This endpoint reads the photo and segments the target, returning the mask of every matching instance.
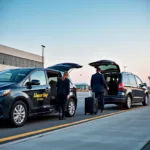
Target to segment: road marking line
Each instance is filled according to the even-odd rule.
[[[0,138],[0,143],[1,143],[17,139],[26,137],[42,133],[55,130],[58,129],[64,128],[67,127],[74,125],[81,124],[79,123],[84,123],[90,121],[102,118],[110,116],[117,114],[124,113],[122,112],[127,112],[137,109],[144,108],[146,108],[142,106],[137,108],[132,108],[128,110],[123,110],[116,112],[108,114],[103,115],[90,118],[85,119],[78,121],[70,123],[60,125],[56,126],[43,129],[38,130],[25,133],[16,135],[3,138]]]

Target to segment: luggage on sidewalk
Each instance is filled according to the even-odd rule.
[[[85,98],[85,116],[87,113],[91,113],[89,114],[93,115],[98,113],[98,99],[94,97],[90,96],[92,97],[89,97]]]

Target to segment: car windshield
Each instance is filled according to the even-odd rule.
[[[18,82],[22,81],[27,74],[32,70],[30,69],[11,69],[13,70],[8,70],[0,72],[0,82]]]

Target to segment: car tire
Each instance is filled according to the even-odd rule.
[[[11,109],[10,116],[10,120],[11,124],[15,127],[20,127],[24,125],[27,119],[27,108],[25,103],[21,101],[18,101],[14,103]]]
[[[70,99],[67,104],[67,112],[66,113],[67,117],[73,117],[75,115],[76,109],[76,105],[74,100],[72,99]]]
[[[143,106],[147,106],[148,104],[149,98],[147,94],[146,94],[144,98],[144,101],[142,102]]]
[[[132,99],[130,95],[128,95],[126,99],[125,107],[126,109],[130,109],[132,105]]]

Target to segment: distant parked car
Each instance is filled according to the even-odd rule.
[[[114,62],[110,60],[102,60],[94,62],[93,62],[88,65],[95,67],[99,67],[102,71],[102,75],[103,74],[109,87],[109,91],[105,93],[105,104],[113,104],[122,105],[126,107],[128,109],[132,107],[130,106],[134,103],[138,103],[141,102],[145,107],[146,105],[147,107],[149,98],[148,89],[146,83],[143,83],[141,79],[136,75],[128,72],[120,72],[120,68],[119,65]]]

